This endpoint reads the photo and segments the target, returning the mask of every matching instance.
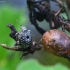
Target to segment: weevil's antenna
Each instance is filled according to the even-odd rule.
[[[19,23],[17,24],[20,24],[22,31],[28,30],[27,29],[25,26],[22,25],[26,23],[21,24]],[[15,21],[18,22],[18,20]],[[26,21],[25,20],[25,22],[26,22]]]
[[[19,24],[17,19],[16,21],[19,25],[20,23],[20,27],[21,26],[20,22]]]
[[[26,20],[25,22],[21,24],[22,23],[18,23],[18,20],[15,21],[19,24],[21,25],[19,26],[24,26],[22,25],[26,23]]]

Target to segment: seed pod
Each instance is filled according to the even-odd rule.
[[[52,29],[54,30],[50,30],[44,33],[42,37],[42,43],[45,49],[46,50],[51,53],[57,56],[65,57],[66,58],[70,59],[70,55],[69,57],[70,53],[70,37],[64,32],[60,31],[56,29]]]

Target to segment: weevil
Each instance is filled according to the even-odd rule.
[[[43,45],[41,45],[34,41],[32,37],[31,30],[28,30],[25,26],[21,26],[21,30],[22,29],[19,33],[12,24],[8,24],[8,26],[11,30],[11,33],[8,35],[16,41],[16,42],[14,46],[15,47],[10,47],[5,44],[1,44],[1,46],[4,46],[2,47],[9,50],[20,51],[24,53],[22,55],[21,58],[24,56],[28,55],[29,53],[33,54],[36,50],[40,50],[42,46]]]

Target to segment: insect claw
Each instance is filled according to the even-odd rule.
[[[0,44],[3,48],[10,50],[19,51],[23,51],[22,48],[16,47],[10,47],[5,44]]]
[[[0,44],[3,48],[8,49],[12,49],[10,48],[5,44]]]
[[[21,56],[20,58],[21,60],[23,56]]]
[[[21,57],[28,55],[30,53],[26,52],[22,54],[20,58],[21,59],[23,58]]]
[[[11,27],[12,25],[13,24],[8,24],[7,27]]]
[[[10,50],[11,50],[13,49],[9,47],[5,44],[0,44],[3,48]]]
[[[5,44],[0,44],[3,48],[4,47],[7,45]]]

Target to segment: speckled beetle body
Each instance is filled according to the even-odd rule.
[[[43,46],[34,41],[32,37],[31,30],[26,29],[26,27],[25,26],[21,26],[22,31],[18,32],[12,24],[8,24],[8,26],[11,30],[11,33],[8,35],[16,41],[16,42],[14,47],[10,47],[5,44],[1,44],[1,46],[4,46],[2,47],[9,50],[20,51],[24,53],[22,55],[21,58],[24,56],[29,54],[29,53],[33,54],[36,50],[40,50],[42,47]],[[17,47],[16,48],[16,46],[17,46]]]
[[[42,37],[42,43],[46,51],[47,50],[49,52],[55,54],[53,55],[64,57],[69,59],[70,61],[70,55],[69,57],[70,53],[70,36],[69,36],[65,33],[61,31],[54,29],[52,30],[50,30],[44,33]]]

